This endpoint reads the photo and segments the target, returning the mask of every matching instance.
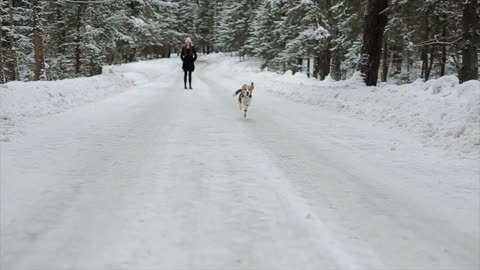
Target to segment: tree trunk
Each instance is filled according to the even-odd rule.
[[[77,19],[75,41],[76,45],[75,50],[75,73],[76,75],[80,74],[81,66],[81,50],[80,37],[81,21],[81,17],[82,13],[81,8],[82,4],[78,4],[77,11]]]
[[[310,74],[311,72],[310,67],[311,63],[310,60],[311,60],[309,56],[307,59],[307,77],[310,78],[311,74]]]
[[[319,80],[324,80],[325,78],[325,51],[322,50],[320,55],[318,65],[319,63],[318,72],[319,70],[318,77],[319,75]]]
[[[425,45],[422,51],[422,57],[421,55],[422,61],[422,68],[421,77],[426,81],[428,80],[429,74],[427,74],[428,66],[428,51],[429,47]],[[425,41],[429,40],[430,33],[429,16],[429,11],[427,11],[425,15],[425,35],[424,37]]]
[[[327,45],[324,51],[323,70],[323,75],[322,73],[323,80],[330,74],[331,62],[331,53],[330,49],[331,49],[330,39],[327,43]]]
[[[324,80],[325,78],[325,73],[326,73],[325,69],[326,55],[324,50],[322,50],[321,53],[321,55],[319,59],[319,80]]]
[[[397,75],[401,73],[402,72],[402,68],[403,58],[402,51],[404,50],[402,44],[391,44],[389,51],[393,52],[391,54],[392,57],[391,62],[391,66],[392,72],[391,70],[390,74]],[[407,61],[407,70],[409,70],[409,65],[408,61],[409,57],[409,52],[407,47],[406,57]]]
[[[430,55],[429,61],[426,66],[425,77],[425,81],[428,81],[430,78],[431,71],[433,66],[433,62],[435,53],[435,50],[436,46],[431,46]]]
[[[381,80],[382,82],[386,82],[387,81],[388,73],[388,60],[389,62],[388,55],[388,45],[387,36],[385,35],[383,43],[383,50],[382,69],[382,73]]]
[[[90,62],[89,60],[90,64],[90,76],[92,76],[96,75],[95,72],[95,67],[94,58],[92,57],[90,57]]]
[[[11,38],[10,43],[10,47],[12,55],[12,79],[15,80],[19,80],[20,78],[19,74],[17,58],[16,47],[16,41],[14,35],[14,26],[13,5],[13,1],[9,0],[9,8],[10,24]]]
[[[341,79],[342,76],[341,67],[342,60],[340,55],[338,53],[334,53],[332,58],[331,65],[331,78],[332,78],[337,81]]]
[[[4,62],[3,45],[3,41],[2,43],[3,37],[3,31],[4,30],[0,29],[0,84],[6,83],[6,78],[5,73]],[[1,26],[1,22],[0,24]]]
[[[462,61],[463,61],[461,70],[460,75],[460,81],[463,82],[470,80],[478,80],[479,76],[478,71],[478,48],[480,40],[479,36],[480,26],[478,11],[479,6],[478,4],[478,0],[468,0],[464,2],[463,17],[463,25],[464,31],[463,35],[464,41],[463,54]]]
[[[45,76],[45,61],[44,52],[43,31],[41,13],[42,12],[41,1],[39,0],[33,0],[33,35],[35,58],[35,65],[34,80],[46,79]]]
[[[407,72],[410,76],[410,74],[412,68],[413,62],[411,58],[411,48],[409,44],[410,42],[410,40],[408,40],[407,45],[404,47],[406,48],[405,52],[406,64]]]
[[[296,63],[296,65],[294,65],[292,70],[294,75],[297,72],[302,72],[303,66],[303,59],[301,58],[297,58]]]
[[[335,80],[340,80],[342,75],[341,70],[342,54],[337,43],[332,45],[332,41],[334,42],[337,40],[339,33],[338,25],[338,21],[332,13],[331,9],[333,6],[331,0],[326,0],[327,14],[327,18],[331,27],[331,37],[328,42],[329,44],[330,57],[329,64],[330,62],[329,72],[330,76]]]
[[[115,57],[114,58],[114,53],[110,52],[111,53],[107,53],[106,56],[106,60],[105,60],[108,65],[112,65],[114,61]]]
[[[442,48],[440,60],[440,77],[445,75],[446,68],[447,52],[447,45],[441,45]],[[446,33],[447,35],[447,29],[445,24],[442,29],[442,36],[445,40],[447,38]]]
[[[66,31],[66,27],[65,26],[61,28],[60,34],[59,45],[57,49],[57,53],[61,54],[65,53],[65,49],[66,49],[64,45],[66,40],[66,35],[67,35]],[[55,10],[56,14],[56,18],[57,22],[64,21],[65,19],[63,15],[64,10],[63,9],[62,5],[59,3],[57,3],[56,6]]]
[[[137,48],[131,48],[131,50],[128,56],[128,62],[130,63],[136,61],[136,58]]]
[[[319,78],[320,70],[320,57],[315,55],[314,60],[313,77],[317,79]]]
[[[368,0],[367,10],[367,14],[365,18],[365,23],[362,50],[362,56],[359,65],[359,69],[367,86],[374,86],[377,84],[378,76],[378,72],[380,64],[381,53],[384,30],[387,23],[386,9],[388,6],[388,0]]]

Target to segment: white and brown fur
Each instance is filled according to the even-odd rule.
[[[252,96],[254,88],[254,84],[252,81],[251,85],[244,84],[241,89],[237,90],[233,96],[239,95],[238,100],[240,110],[243,110],[243,115],[245,119],[249,107],[251,104]]]

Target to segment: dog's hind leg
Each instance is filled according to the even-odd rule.
[[[239,102],[239,109],[242,110],[242,104],[243,103]]]

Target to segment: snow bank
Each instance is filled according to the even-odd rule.
[[[14,81],[6,84],[0,85],[0,141],[7,141],[10,134],[17,132],[23,121],[27,119],[63,112],[69,109],[102,99],[116,93],[119,93],[140,85],[164,78],[171,72],[173,65],[178,64],[174,59],[160,60],[136,63],[114,66],[108,66],[104,67],[101,75],[85,78],[81,78],[53,81],[23,82]]]
[[[140,84],[154,82],[160,80],[164,80],[173,71],[179,72],[181,67],[181,62],[179,58],[175,57],[176,58],[154,60],[150,61],[143,61],[127,64],[122,65],[104,66],[102,70],[102,74],[127,74],[134,73],[142,76],[135,78],[138,80],[136,84]]]
[[[454,151],[461,154],[472,154],[477,157],[480,155],[480,81],[470,81],[460,85],[457,76],[446,76],[425,82],[418,80],[410,84],[398,85],[382,84],[376,87],[366,87],[358,73],[354,74],[349,80],[339,81],[334,81],[328,78],[323,81],[308,78],[305,74],[299,73],[292,75],[291,71],[280,74],[260,70],[258,60],[238,62],[238,58],[225,56],[223,62],[219,56],[212,56],[212,60],[225,67],[219,68],[241,73],[235,76],[241,78],[246,81],[255,80],[258,91],[262,89],[275,95],[289,99],[299,103],[308,104],[348,114],[354,117],[412,133],[419,137],[425,144],[435,146]]]
[[[417,81],[413,83],[398,86],[384,84],[377,87],[365,87],[359,75],[355,74],[350,80],[337,82],[327,81],[322,82],[309,79],[304,76],[281,76],[274,80],[266,90],[276,95],[286,97],[296,102],[320,106],[338,111],[352,114],[359,118],[370,120],[390,126],[403,129],[420,135],[424,143],[464,152],[478,154],[480,150],[480,81],[471,81],[460,85],[456,76],[446,76],[438,79],[425,82]]]

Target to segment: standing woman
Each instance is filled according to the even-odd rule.
[[[195,62],[197,58],[197,54],[194,46],[193,45],[190,37],[187,37],[187,38],[181,52],[181,58],[183,62],[182,68],[184,71],[184,86],[186,90],[187,88],[187,76],[188,74],[189,84],[189,88],[192,89],[192,84],[191,86],[192,78],[192,72],[194,71],[195,67],[194,62]]]

